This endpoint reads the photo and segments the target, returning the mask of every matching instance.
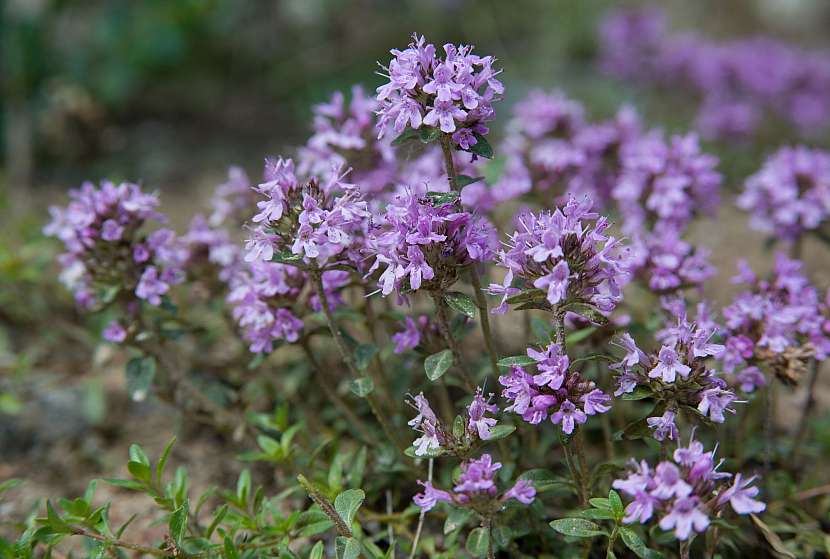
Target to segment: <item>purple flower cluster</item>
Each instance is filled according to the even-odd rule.
[[[187,273],[189,277],[196,281],[209,282],[215,277],[223,286],[233,278],[244,265],[241,246],[231,238],[230,233],[224,228],[213,226],[202,214],[197,214],[192,220],[187,232],[182,238],[188,249]]]
[[[537,492],[529,480],[519,479],[511,488],[500,495],[494,479],[496,472],[501,469],[502,463],[494,462],[489,454],[483,454],[480,458],[463,462],[459,479],[452,492],[436,489],[431,482],[417,481],[424,488],[423,492],[416,495],[412,501],[424,511],[428,511],[435,507],[439,501],[454,505],[469,507],[483,512],[492,513],[495,506],[500,508],[504,502],[513,499],[527,505],[534,501]]]
[[[746,180],[744,189],[737,201],[739,207],[751,213],[751,226],[772,236],[791,242],[797,241],[805,232],[813,231],[825,225],[830,215],[830,152],[798,146],[781,148],[767,159],[760,170]]]
[[[264,181],[255,190],[266,198],[257,204],[260,211],[253,218],[254,225],[246,245],[246,261],[270,261],[276,254],[281,260],[295,256],[303,263],[320,269],[337,265],[348,265],[361,269],[363,258],[361,254],[370,214],[367,206],[354,186],[343,182],[343,176],[336,167],[322,181],[315,176],[303,182],[295,172],[293,160],[280,158],[266,161]]]
[[[444,453],[454,454],[462,456],[467,455],[474,444],[478,441],[485,441],[492,438],[491,429],[496,426],[497,420],[486,415],[497,413],[500,409],[494,404],[490,403],[493,397],[492,393],[486,398],[478,387],[471,403],[467,408],[466,419],[462,430],[447,429],[435,414],[423,393],[419,394],[412,398],[411,406],[417,410],[417,416],[407,424],[422,435],[413,442],[415,456],[433,456]]]
[[[550,417],[552,423],[561,426],[562,431],[568,435],[572,434],[578,425],[586,423],[588,416],[605,413],[610,410],[611,397],[598,388],[594,382],[583,378],[579,372],[570,370],[569,358],[562,350],[559,344],[551,343],[542,351],[527,348],[527,355],[535,362],[536,374],[529,374],[524,366],[516,365],[512,366],[509,374],[500,377],[499,382],[504,388],[501,395],[512,404],[504,410],[522,415],[522,419],[531,424],[538,424]]]
[[[518,218],[518,229],[509,238],[506,249],[499,254],[499,264],[509,270],[504,285],[490,285],[490,294],[503,295],[502,305],[495,310],[506,312],[505,302],[517,294],[510,285],[515,276],[536,288],[542,299],[552,306],[563,306],[574,303],[589,304],[603,312],[610,312],[621,299],[621,287],[628,279],[627,254],[619,240],[605,234],[610,225],[607,219],[591,211],[592,200],[587,197],[579,200],[572,196],[565,206],[554,211],[537,214],[527,213]]]
[[[304,324],[301,317],[310,310],[321,310],[320,303],[315,296],[308,298],[308,274],[295,266],[274,262],[253,261],[236,273],[230,281],[230,292],[227,297],[233,317],[237,322],[242,332],[242,336],[249,344],[250,352],[272,352],[276,343],[295,343],[301,336]],[[322,274],[323,285],[329,302],[333,307],[343,303],[340,290],[349,283],[349,273],[341,270],[330,270]]]
[[[494,187],[493,196],[498,203],[535,191],[545,200],[549,200],[552,192],[559,199],[568,194],[579,196],[589,195],[595,200],[604,204],[608,202],[611,188],[616,183],[620,169],[619,153],[624,144],[636,138],[640,132],[639,118],[631,108],[622,108],[613,120],[594,123],[586,123],[584,106],[559,92],[546,93],[538,90],[532,92],[514,107],[514,115],[507,125],[507,136],[500,151],[507,156],[504,171]]]
[[[429,196],[419,196],[409,194],[396,197],[387,207],[379,222],[371,231],[366,243],[368,253],[374,256],[374,262],[369,270],[369,274],[383,268],[377,283],[384,297],[395,291],[400,294],[421,289],[432,290],[443,290],[455,283],[462,268],[476,262],[485,262],[493,259],[496,241],[495,229],[487,220],[462,210],[457,203],[438,200]]]
[[[69,191],[70,202],[66,208],[50,207],[52,220],[44,229],[45,234],[56,237],[62,241],[66,251],[60,258],[62,282],[74,293],[76,301],[83,307],[88,309],[118,301],[125,304],[128,312],[136,312],[136,298],[158,307],[171,287],[184,279],[183,267],[188,257],[187,247],[176,236],[172,230],[163,228],[147,233],[143,229],[148,222],[164,223],[164,217],[157,212],[158,200],[157,195],[144,193],[138,185],[127,183],[115,184],[105,180],[98,189],[91,183],[84,183],[80,189]],[[124,341],[127,334],[124,326],[114,322],[105,331],[106,339],[116,342]]]
[[[639,387],[648,391],[659,403],[658,408],[663,411],[662,415],[648,418],[647,423],[652,430],[655,440],[677,439],[676,416],[683,407],[695,409],[712,422],[721,423],[725,421],[725,413],[736,411],[730,407],[737,398],[716,371],[707,367],[707,359],[722,356],[725,347],[712,341],[719,329],[708,317],[704,306],[696,321],[689,321],[684,309],[675,304],[670,306],[674,320],[656,334],[661,347],[656,353],[648,354],[640,349],[630,334],[624,333],[615,344],[626,351],[622,360],[611,367],[618,371],[616,397],[631,394]]]
[[[377,127],[381,138],[390,126],[398,135],[408,126],[416,130],[423,125],[438,128],[444,133],[451,134],[454,143],[465,150],[478,143],[478,137],[488,133],[485,123],[494,118],[493,102],[505,89],[496,76],[501,72],[492,68],[495,60],[492,56],[473,55],[471,46],[444,44],[444,58],[437,57],[435,46],[416,34],[406,50],[391,50],[393,58],[382,74],[390,81],[377,89],[377,98],[379,102]]]
[[[752,392],[757,386],[765,384],[761,370],[775,374],[782,382],[794,384],[799,381],[810,358],[825,360],[830,354],[830,314],[827,299],[822,300],[819,292],[801,272],[802,262],[777,254],[772,276],[768,279],[759,279],[744,260],[739,264],[740,272],[733,282],[747,285],[748,289],[738,294],[723,311],[727,329],[723,358],[724,370],[736,374],[736,381],[745,392]]]
[[[394,151],[389,141],[379,140],[375,134],[377,102],[375,98],[367,96],[361,86],[353,86],[350,103],[346,103],[345,95],[341,92],[334,93],[330,101],[314,107],[313,134],[299,152],[297,173],[306,176],[324,176],[334,168],[351,168],[350,179],[365,193],[377,193],[395,181],[397,168]]]
[[[676,230],[669,228],[659,233],[632,236],[630,269],[647,284],[650,290],[662,294],[673,292],[684,288],[699,287],[717,271],[709,261],[710,250],[702,246],[696,246],[682,239]]]
[[[669,229],[683,232],[694,216],[702,214],[713,214],[719,204],[718,190],[721,184],[721,176],[716,169],[718,157],[701,152],[696,134],[676,135],[667,140],[657,131],[625,144],[621,152],[622,166],[621,176],[611,193],[623,216],[623,227],[628,235],[648,231],[658,234]]]
[[[400,354],[405,352],[428,344],[431,339],[440,340],[440,330],[437,324],[426,315],[422,315],[415,317],[405,317],[403,327],[404,329],[391,335],[391,340],[395,345],[394,352]]]
[[[632,470],[627,477],[613,481],[613,486],[632,499],[625,509],[624,523],[647,523],[654,517],[659,517],[659,527],[666,531],[673,531],[677,540],[687,540],[695,533],[704,533],[710,525],[710,517],[719,515],[728,503],[736,514],[752,514],[764,511],[767,505],[756,499],[760,490],[752,485],[755,477],[745,478],[739,473],[734,475],[719,470],[722,462],[715,463],[714,451],[704,452],[703,444],[692,438],[687,447],[681,447],[674,451],[672,459],[660,462],[653,470],[645,460],[638,463],[632,460]]]
[[[250,208],[256,204],[257,195],[246,172],[238,167],[229,167],[227,181],[217,186],[210,201],[211,212],[208,219],[208,224],[212,227],[218,227],[224,225],[231,226],[235,229],[243,224],[250,216]]]
[[[790,122],[801,131],[811,133],[820,131],[830,125],[830,61],[824,52],[804,50],[788,43],[765,37],[750,38],[718,42],[688,33],[674,34],[670,32],[663,13],[659,10],[649,8],[640,10],[622,10],[613,12],[602,23],[600,31],[603,69],[619,77],[694,91],[702,100],[697,119],[698,128],[709,137],[746,137],[759,129],[764,113],[771,113]]]

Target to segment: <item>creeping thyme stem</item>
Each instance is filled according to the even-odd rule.
[[[320,270],[312,270],[308,273],[312,276],[315,291],[318,297],[326,319],[328,327],[344,362],[354,378],[358,380],[362,376],[357,368],[352,354],[332,314],[329,303],[322,281],[322,275]],[[396,436],[394,429],[380,410],[374,394],[368,393],[366,399],[373,414],[380,424],[384,432],[391,442],[402,451],[405,447]]]
[[[451,350],[456,367],[460,373],[465,386],[470,392],[474,392],[474,384],[469,370],[451,330],[448,316],[447,307],[443,294],[439,292],[431,292],[436,309],[436,317],[440,332],[447,347]]]
[[[497,361],[498,355],[493,338],[489,318],[489,314],[487,302],[483,292],[479,275],[474,262],[470,267],[469,273],[474,290],[476,301],[479,311],[482,334],[487,349],[492,371],[496,378],[499,376]],[[451,135],[443,134],[440,142],[442,149],[448,179],[451,189],[456,192],[460,193],[452,152]]]

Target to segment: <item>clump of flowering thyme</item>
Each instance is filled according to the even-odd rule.
[[[158,307],[173,285],[181,283],[185,277],[183,266],[189,257],[187,248],[171,229],[160,228],[148,233],[145,226],[150,223],[163,223],[166,219],[157,211],[158,197],[154,194],[146,194],[137,184],[103,181],[98,189],[88,181],[79,189],[70,191],[70,204],[65,208],[51,207],[52,221],[44,228],[44,232],[61,240],[67,251],[59,257],[62,268],[61,281],[74,293],[77,303],[87,309],[97,309],[115,303],[121,305],[127,324],[136,316],[142,301]],[[104,336],[108,341],[123,342],[128,335],[128,326],[116,319],[105,329]]]
[[[413,500],[422,510],[429,511],[440,502],[471,509],[486,517],[490,517],[501,509],[506,501],[514,499],[526,505],[532,504],[536,495],[536,490],[529,480],[519,479],[511,488],[500,494],[494,478],[496,473],[502,468],[502,463],[494,462],[490,454],[484,454],[479,458],[461,463],[461,472],[457,483],[451,492],[434,488],[432,482],[417,481],[425,490],[416,495]]]
[[[360,269],[363,261],[361,253],[369,216],[367,205],[354,186],[343,181],[343,174],[335,167],[322,179],[312,177],[304,181],[297,175],[292,159],[266,160],[265,181],[255,188],[265,199],[256,204],[260,211],[253,218],[254,225],[246,245],[246,261],[269,261],[275,258],[320,269],[327,267],[348,266]]]
[[[423,392],[411,398],[411,404],[418,412],[414,418],[407,424],[422,435],[413,442],[414,456],[436,456],[444,454],[467,457],[479,441],[485,441],[495,438],[494,428],[497,424],[497,419],[486,415],[497,413],[500,408],[491,402],[494,394],[485,397],[480,386],[476,391],[470,404],[466,409],[466,417],[458,416],[451,428],[446,427],[432,409]]]
[[[740,272],[733,281],[746,285],[748,289],[738,294],[723,311],[727,329],[723,359],[725,371],[736,373],[736,379],[744,391],[751,392],[756,386],[764,384],[760,371],[767,371],[786,384],[797,384],[806,370],[808,362],[813,358],[824,361],[830,353],[830,332],[826,300],[822,301],[818,291],[803,274],[801,262],[778,253],[772,276],[768,279],[759,278],[743,260],[740,264]]]
[[[570,305],[588,305],[605,313],[612,311],[621,298],[621,287],[628,280],[627,253],[620,240],[605,234],[610,225],[608,221],[591,210],[592,201],[587,197],[580,200],[571,197],[565,206],[552,212],[526,213],[518,218],[518,229],[509,238],[506,249],[499,254],[499,264],[508,269],[512,279],[521,279],[528,288],[520,294],[510,291],[510,285],[491,286],[491,294],[503,295],[503,303],[541,305],[548,308],[555,306],[566,308]],[[498,309],[505,310],[503,305]]]
[[[776,238],[795,243],[805,233],[820,230],[830,217],[830,152],[797,146],[781,148],[767,159],[760,170],[745,181],[744,190],[738,198],[738,206],[751,213],[751,225],[758,230]]]
[[[677,540],[687,540],[696,533],[704,533],[711,523],[711,518],[719,516],[728,503],[736,514],[760,513],[767,506],[756,499],[760,489],[753,486],[754,477],[746,478],[740,473],[734,475],[718,470],[723,462],[715,463],[714,451],[705,452],[703,445],[692,437],[688,445],[675,450],[671,460],[663,460],[653,470],[646,461],[637,462],[632,460],[632,470],[627,477],[615,480],[613,486],[632,499],[625,509],[624,522],[645,524],[655,517],[659,517],[658,527],[666,531],[673,531]]]
[[[474,55],[472,46],[445,44],[443,57],[437,55],[436,47],[414,33],[412,41],[405,50],[392,49],[393,58],[383,70],[383,74],[389,81],[377,89],[379,119],[377,125],[381,138],[390,126],[398,135],[407,128],[418,129],[423,125],[439,129],[446,134],[452,134],[453,143],[466,151],[475,146],[489,130],[485,124],[494,118],[493,102],[505,89],[496,77],[501,71],[493,68],[495,57]]]
[[[436,291],[446,290],[456,282],[461,271],[475,262],[486,262],[493,259],[495,246],[495,230],[487,220],[461,209],[454,194],[417,196],[413,194],[397,196],[387,207],[385,213],[371,231],[367,244],[368,251],[375,259],[368,273],[383,269],[377,282],[384,297],[395,291],[400,295],[421,289]]]
[[[532,348],[527,348],[527,355],[534,363],[536,374],[530,374],[523,365],[512,365],[509,374],[500,377],[499,382],[504,388],[502,395],[511,405],[504,410],[520,415],[524,421],[533,424],[538,424],[549,418],[552,423],[560,426],[564,434],[571,435],[578,425],[586,423],[588,416],[605,413],[611,409],[611,397],[597,387],[594,382],[585,378],[577,371],[571,370],[568,356],[564,354],[559,344],[551,343],[540,352]]]
[[[707,365],[708,359],[720,357],[725,347],[712,341],[717,332],[717,326],[710,322],[704,313],[699,313],[697,322],[688,320],[685,309],[675,309],[673,315],[674,321],[658,333],[657,338],[661,345],[659,351],[649,354],[640,349],[629,333],[622,334],[616,344],[627,352],[621,361],[611,367],[618,371],[616,396],[625,399],[632,397],[651,397],[658,401],[654,411],[662,414],[649,417],[646,422],[656,440],[677,439],[678,430],[675,421],[680,412],[691,412],[693,418],[697,413],[715,423],[725,422],[725,412],[735,412],[730,406],[737,398],[717,372]]]

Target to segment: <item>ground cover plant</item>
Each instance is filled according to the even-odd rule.
[[[266,158],[261,180],[235,167],[182,231],[172,226],[161,197],[137,181],[86,182],[53,207],[43,232],[59,250],[59,283],[73,295],[80,322],[89,319],[108,348],[125,355],[126,390],[133,401],[161,400],[214,437],[209,460],[237,463],[235,483],[196,490],[175,460],[175,439],[153,457],[137,444],[124,449],[125,476],[91,481],[83,495],[49,496],[0,541],[0,557],[368,558],[417,557],[820,557],[830,553],[827,474],[813,462],[827,457],[815,396],[823,364],[830,353],[830,291],[802,263],[805,244],[830,240],[830,153],[809,144],[776,147],[732,193],[725,188],[720,157],[692,131],[667,132],[624,105],[610,119],[595,118],[565,92],[534,90],[510,108],[501,101],[510,85],[509,68],[469,45],[439,44],[417,33],[379,62],[383,83],[375,92],[357,86],[315,107],[309,140],[289,153]],[[790,47],[765,43],[713,45],[667,37],[653,14],[616,14],[604,24],[605,69],[629,79],[657,80],[667,66],[690,80],[716,79],[719,96],[703,100],[700,129],[709,136],[736,135],[751,142],[764,107],[772,106],[797,127],[819,127],[830,88],[827,58],[810,57],[805,72],[759,93],[752,75],[730,82],[718,73],[682,66],[680,49],[718,51],[723,67],[773,51],[790,61]],[[708,247],[693,240],[692,227],[715,220],[726,205],[750,214],[756,244],[766,246],[770,267],[756,270],[738,256],[728,265],[734,288],[726,304],[706,296],[717,270]],[[114,523],[121,494],[147,497],[142,515],[162,528],[158,538],[133,530],[136,516]],[[802,399],[785,427],[775,420],[782,396],[799,388]],[[12,493],[21,479],[0,484],[0,493]],[[118,489],[113,498],[98,497],[104,484]],[[497,121],[504,122],[502,138],[490,132]]]

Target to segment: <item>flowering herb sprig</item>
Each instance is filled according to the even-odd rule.
[[[723,311],[726,326],[725,351],[723,357],[726,372],[737,373],[739,383],[750,391],[763,382],[757,374],[758,370],[768,372],[784,384],[797,384],[803,376],[811,359],[825,360],[830,352],[830,330],[828,326],[826,301],[822,300],[818,291],[801,272],[802,264],[779,253],[776,257],[773,273],[768,279],[758,277],[743,260],[739,265],[740,271],[733,281],[748,286],[747,290],[740,292]]]
[[[627,254],[622,241],[606,234],[610,225],[606,218],[592,211],[590,198],[577,199],[572,197],[563,208],[537,214],[527,213],[517,218],[519,228],[509,238],[505,248],[499,255],[499,264],[507,269],[511,279],[521,279],[528,287],[517,294],[511,294],[510,285],[492,285],[489,292],[503,296],[499,312],[505,311],[504,303],[514,304],[519,308],[565,309],[580,313],[579,309],[590,312],[592,318],[599,316],[597,312],[610,313],[621,299],[621,288],[629,278],[626,266]]]
[[[116,302],[120,305],[123,318],[110,323],[104,331],[104,337],[109,341],[119,343],[127,339],[129,325],[137,315],[141,302],[159,307],[172,287],[185,279],[184,265],[188,258],[188,249],[171,229],[161,228],[148,232],[146,225],[164,223],[165,217],[156,210],[159,203],[157,195],[144,193],[137,184],[103,181],[98,189],[88,181],[79,189],[69,191],[71,200],[67,208],[51,207],[52,220],[44,229],[44,233],[62,240],[66,252],[59,257],[62,268],[61,280],[74,294],[78,304],[87,309],[99,309]]]
[[[387,206],[385,213],[372,230],[368,242],[375,259],[368,273],[383,270],[378,279],[378,286],[385,297],[394,291],[401,295],[422,289],[427,291],[444,292],[455,284],[461,271],[475,262],[486,262],[493,259],[495,251],[495,230],[487,220],[463,210],[456,204],[457,198],[454,194],[418,196],[411,194],[397,197]]]
[[[528,360],[535,366],[535,374],[529,373],[525,365],[511,365],[509,374],[500,377],[499,382],[503,387],[502,396],[511,404],[504,410],[520,415],[524,421],[535,425],[547,420],[558,426],[565,435],[572,435],[577,427],[587,422],[589,416],[606,413],[611,410],[611,397],[596,386],[594,382],[585,378],[577,371],[571,369],[569,358],[563,351],[559,344],[552,343],[540,351],[531,348],[527,349]]]
[[[246,260],[270,261],[276,256],[279,261],[305,266],[320,270],[341,267],[359,268],[364,260],[361,253],[369,216],[367,205],[353,185],[344,182],[344,176],[338,168],[332,168],[329,175],[321,179],[314,177],[304,180],[296,174],[293,161],[289,159],[266,160],[265,182],[259,184],[255,189],[266,198],[257,204],[260,211],[253,218],[254,225],[246,245]]]
[[[525,99],[515,105],[512,118],[507,125],[507,135],[500,150],[506,155],[505,169],[492,190],[495,201],[503,201],[534,193],[540,203],[564,201],[567,195],[581,196],[589,195],[601,206],[610,200],[610,192],[622,167],[619,155],[625,144],[636,139],[640,133],[639,119],[634,111],[626,107],[622,108],[613,119],[594,123],[586,120],[584,107],[578,102],[557,91],[549,93],[537,90],[531,92]]]
[[[781,239],[789,243],[796,243],[807,233],[814,232],[826,239],[830,238],[826,227],[830,212],[830,152],[801,146],[781,148],[766,160],[760,170],[745,181],[744,190],[737,199],[738,206],[751,214],[751,226],[775,239]]]
[[[471,403],[467,406],[465,415],[456,417],[451,427],[444,424],[432,409],[429,402],[422,392],[410,399],[410,404],[417,412],[417,416],[408,422],[409,427],[422,434],[413,442],[412,453],[416,457],[450,455],[468,459],[472,452],[484,441],[498,440],[505,437],[514,430],[513,426],[505,425],[497,426],[498,420],[488,415],[499,413],[499,407],[493,403],[493,394],[485,395],[480,387],[476,389]]]
[[[709,367],[709,360],[720,357],[725,347],[712,341],[717,332],[716,326],[708,323],[699,316],[697,321],[689,321],[683,308],[673,315],[674,321],[657,334],[660,350],[648,354],[640,349],[629,333],[622,334],[616,344],[626,352],[622,360],[611,367],[618,372],[615,396],[630,399],[652,398],[656,400],[655,414],[645,419],[644,423],[657,441],[676,440],[678,435],[676,419],[681,412],[691,412],[693,417],[705,417],[715,423],[724,423],[726,413],[736,413],[732,406],[737,397],[717,371]]]
[[[325,176],[334,168],[340,169],[351,168],[349,179],[364,193],[380,193],[396,180],[398,164],[389,138],[378,139],[376,131],[378,101],[365,93],[362,87],[356,86],[351,89],[351,97],[347,104],[345,95],[339,91],[334,93],[329,101],[315,106],[313,110],[314,115],[312,123],[313,133],[306,143],[299,151],[297,173],[304,176]]]
[[[684,541],[704,532],[710,527],[712,517],[719,517],[728,504],[736,514],[752,514],[764,511],[767,505],[756,499],[760,490],[753,486],[754,477],[747,478],[739,473],[734,475],[720,470],[721,462],[715,462],[715,451],[704,451],[703,444],[692,437],[687,446],[675,449],[671,460],[663,460],[654,469],[645,461],[632,461],[632,470],[627,477],[615,480],[612,485],[631,499],[625,510],[624,522],[645,524],[654,518],[659,518],[658,524],[661,529],[673,532],[676,539]]]
[[[445,44],[443,48],[444,53],[441,57],[433,44],[427,43],[424,37],[414,34],[412,41],[405,50],[392,49],[393,59],[382,69],[382,75],[390,81],[377,88],[377,98],[379,102],[377,127],[381,138],[389,126],[399,135],[408,127],[415,131],[424,126],[451,135],[453,143],[460,148],[482,154],[482,146],[486,144],[484,137],[490,129],[484,124],[494,118],[493,103],[504,90],[503,84],[495,77],[502,71],[493,68],[495,57],[474,55],[472,46]]]

